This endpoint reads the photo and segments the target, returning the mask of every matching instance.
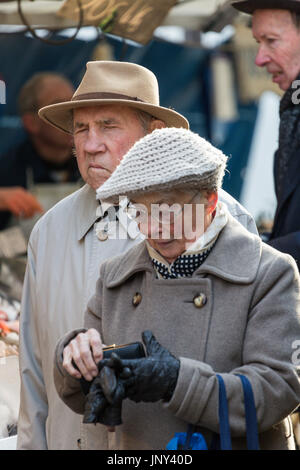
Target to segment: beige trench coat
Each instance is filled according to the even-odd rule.
[[[85,186],[62,201],[40,219],[33,230],[28,247],[28,260],[23,292],[21,312],[21,346],[20,351],[21,397],[18,427],[18,449],[77,449],[77,439],[85,440],[85,430],[81,423],[81,419],[64,405],[58,398],[53,381],[53,357],[55,346],[59,338],[68,330],[82,326],[84,313],[88,300],[94,291],[101,263],[108,258],[125,251],[139,240],[130,239],[101,241],[97,237],[93,226],[98,216],[96,211],[99,206],[95,193],[89,186]]]
[[[98,204],[93,190],[87,185],[62,201],[40,219],[33,231],[29,242],[27,270],[24,285],[22,301],[20,367],[22,383],[21,392],[21,402],[18,426],[18,449],[77,449],[77,441],[81,440],[81,448],[90,447],[90,427],[82,425],[80,416],[72,412],[58,397],[53,382],[53,357],[55,346],[59,338],[67,332],[83,325],[83,317],[88,301],[94,292],[100,266],[103,261],[117,254],[122,253],[139,241],[138,239],[100,241],[93,230]],[[254,221],[244,208],[226,193],[222,191],[219,198],[226,202],[233,215],[251,231],[256,231]]]
[[[90,448],[107,449],[163,449],[175,432],[185,431],[188,423],[199,425],[209,441],[212,432],[218,432],[218,390],[216,372],[222,373],[227,389],[230,419],[234,448],[245,448],[245,426],[242,388],[237,373],[246,375],[251,382],[254,392],[260,436],[260,444],[263,449],[292,449],[294,444],[286,417],[296,408],[300,400],[300,387],[296,369],[292,362],[293,346],[300,335],[299,273],[293,259],[263,244],[258,236],[251,235],[238,223],[230,217],[212,252],[192,277],[170,280],[156,279],[145,244],[141,243],[126,254],[106,262],[102,266],[95,294],[88,304],[84,326],[98,328],[105,344],[123,344],[141,339],[142,330],[151,329],[160,343],[180,358],[179,378],[173,395],[169,403],[135,403],[127,399],[123,404],[123,425],[116,428],[116,432],[109,435],[103,425],[90,426],[94,437]],[[84,407],[84,396],[80,390],[79,381],[69,376],[62,366],[62,349],[77,332],[70,332],[57,346],[54,372],[57,389],[62,398],[73,410],[82,414]],[[207,304],[197,309],[192,299],[201,293],[207,297]],[[133,305],[132,298],[138,291],[143,299],[137,307]]]

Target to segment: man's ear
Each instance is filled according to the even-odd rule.
[[[26,131],[30,134],[35,135],[38,133],[39,129],[40,126],[38,125],[40,124],[39,119],[40,119],[36,114],[32,113],[26,113],[22,115],[22,119],[23,125]]]
[[[156,129],[161,129],[167,127],[164,121],[157,119],[153,119],[150,123],[150,128],[149,133]]]
[[[212,214],[216,208],[216,207],[218,200],[218,193],[216,192],[212,192],[207,195],[207,201],[206,205],[207,211],[209,214]]]

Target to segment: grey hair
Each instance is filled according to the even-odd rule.
[[[46,71],[48,72],[40,72],[35,74],[24,84],[19,93],[18,100],[18,109],[20,116],[24,115],[26,113],[36,113],[40,107],[38,98],[41,90],[43,86],[43,82],[49,78],[59,78],[66,82],[70,82],[63,75],[56,73]]]
[[[148,134],[150,131],[150,125],[153,120],[158,119],[146,112],[138,109],[136,108],[132,108],[133,111],[140,123],[142,127],[145,132],[145,134]]]

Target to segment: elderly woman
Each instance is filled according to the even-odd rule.
[[[85,413],[85,398],[79,378],[94,382],[103,364],[117,370],[122,360],[103,360],[102,345],[125,344],[139,340],[142,334],[147,357],[124,361],[117,386],[118,396],[114,403],[122,401],[122,425],[114,428],[114,433],[107,434],[110,429],[100,424],[95,425],[94,441],[87,446],[102,449],[164,449],[175,432],[186,431],[188,423],[197,426],[210,446],[213,435],[219,431],[218,407],[219,403],[217,373],[221,375],[226,385],[233,449],[246,449],[243,390],[237,374],[246,376],[253,387],[261,449],[291,449],[294,445],[287,416],[299,405],[300,390],[296,367],[292,362],[293,348],[300,334],[299,311],[299,277],[294,259],[262,243],[259,237],[251,234],[232,218],[225,205],[217,201],[226,165],[226,156],[192,131],[168,128],[157,130],[140,140],[132,147],[109,180],[98,191],[99,198],[116,204],[121,196],[128,196],[128,215],[137,222],[145,240],[124,254],[102,264],[95,294],[87,306],[84,329],[74,331],[62,338],[56,349],[55,381],[58,392],[67,405],[77,413]],[[109,424],[103,417],[107,404],[105,391],[98,388],[98,422]]]

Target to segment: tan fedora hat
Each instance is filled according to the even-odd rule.
[[[238,10],[252,15],[254,11],[258,9],[283,9],[292,11],[300,13],[300,0],[244,0],[242,1],[234,1],[231,5]]]
[[[116,61],[92,61],[87,63],[86,72],[79,86],[72,97],[71,101],[54,104],[44,107],[39,110],[39,116],[48,123],[68,133],[72,133],[73,109],[81,107],[96,106],[112,104],[124,105],[144,111],[157,118],[164,121],[168,127],[189,128],[189,124],[186,118],[172,109],[161,107],[159,104],[159,91],[157,79],[153,73],[146,68],[136,64]]]

